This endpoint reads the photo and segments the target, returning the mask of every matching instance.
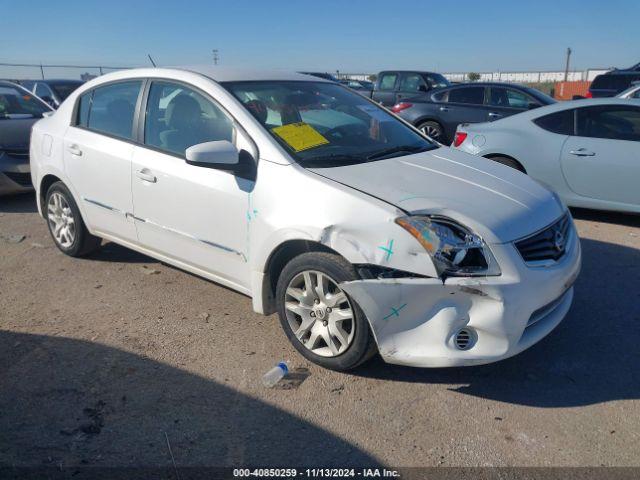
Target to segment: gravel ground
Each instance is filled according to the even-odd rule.
[[[309,364],[289,345],[275,316],[263,317],[252,312],[249,298],[110,243],[88,259],[71,259],[55,249],[31,195],[0,199],[0,448],[0,465],[136,465],[171,466],[170,446],[177,465],[241,466],[386,464],[392,466],[640,466],[640,218],[606,213],[574,211],[583,247],[583,271],[577,283],[574,304],[567,318],[548,338],[519,356],[493,365],[472,368],[427,370],[390,366],[377,359],[352,374],[339,374]],[[266,389],[260,384],[261,375],[283,358],[310,375],[289,389]]]

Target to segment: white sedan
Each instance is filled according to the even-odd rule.
[[[490,159],[521,171],[555,190],[568,206],[628,212],[640,212],[640,189],[637,184],[640,177],[640,100],[632,99],[603,98],[570,101],[540,108],[490,123],[464,124],[458,127],[453,145],[460,150]]]
[[[343,86],[306,75],[204,67],[179,69],[139,69],[112,73],[90,81],[71,94],[54,115],[37,122],[32,131],[31,162],[39,209],[59,250],[71,256],[85,255],[99,247],[102,239],[115,242],[251,296],[256,313],[278,313],[283,330],[296,349],[309,360],[338,371],[354,368],[378,351],[386,362],[426,367],[473,365],[509,358],[534,344],[555,328],[569,310],[580,265],[580,244],[569,212],[548,189],[514,170],[435,144],[383,108]],[[238,334],[238,344],[255,341],[249,322]]]

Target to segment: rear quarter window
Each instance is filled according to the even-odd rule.
[[[575,109],[557,112],[534,119],[533,122],[541,128],[550,132],[563,135],[574,135],[574,115]]]

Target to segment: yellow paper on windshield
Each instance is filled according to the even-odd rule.
[[[294,151],[298,152],[329,143],[329,141],[318,132],[310,125],[303,122],[298,123],[289,124],[278,127],[272,129],[272,131],[286,142]]]

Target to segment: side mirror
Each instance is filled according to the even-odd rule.
[[[212,141],[194,145],[186,149],[185,154],[186,162],[191,165],[233,172],[234,176],[250,180],[255,180],[257,174],[255,161],[249,152],[243,150],[239,152],[235,146],[230,142],[226,140],[220,141]]]
[[[212,141],[194,145],[186,149],[185,155],[187,163],[198,166],[226,170],[233,170],[239,161],[239,153],[236,147],[230,142],[226,140],[220,141]]]

